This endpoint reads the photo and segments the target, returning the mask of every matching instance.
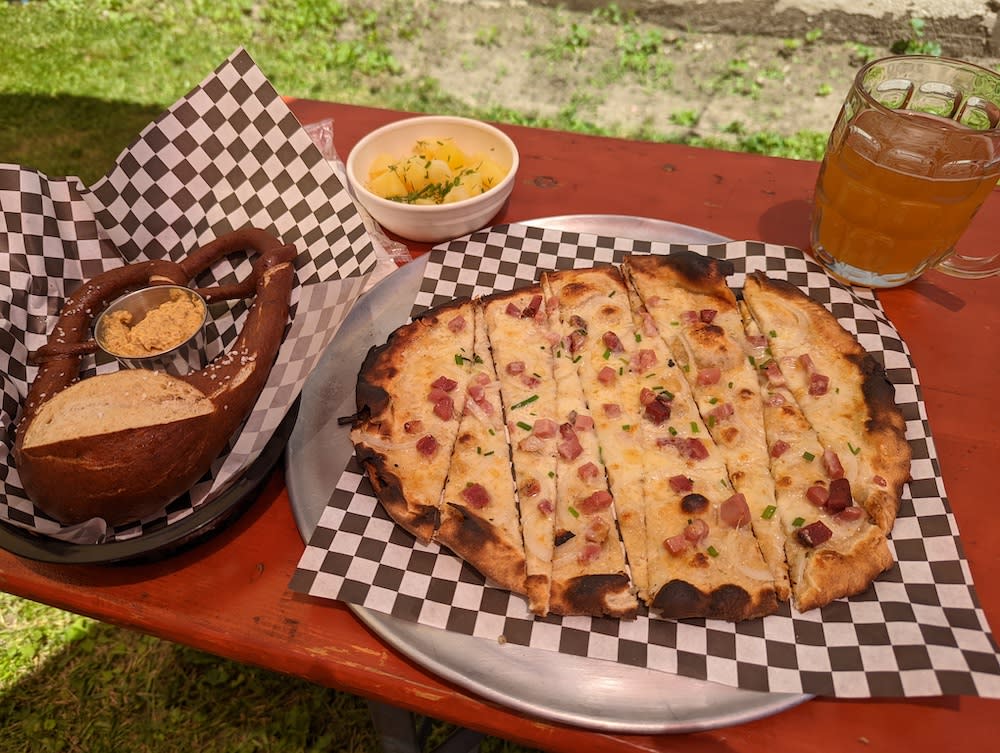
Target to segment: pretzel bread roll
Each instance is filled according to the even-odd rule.
[[[25,493],[43,511],[66,526],[99,517],[114,526],[151,516],[192,487],[208,470],[252,408],[267,379],[283,337],[294,279],[294,246],[285,246],[265,232],[246,228],[192,253],[187,266],[158,261],[133,266],[129,272],[96,278],[68,299],[48,346],[39,350],[41,365],[25,403],[13,454]],[[144,369],[128,369],[75,381],[92,314],[122,291],[123,280],[133,285],[137,276],[148,275],[148,283],[185,281],[225,253],[250,246],[258,253],[250,283],[236,288],[199,291],[208,300],[256,293],[240,334],[230,348],[200,371],[182,376]]]

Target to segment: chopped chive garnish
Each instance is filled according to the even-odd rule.
[[[477,446],[476,449],[477,454],[482,455],[482,450],[481,446]]]
[[[510,410],[515,410],[530,404],[538,400],[539,396],[536,394],[530,396],[519,402],[512,405]]]
[[[573,506],[568,506],[568,511],[573,517],[578,518],[579,518],[580,514]]]
[[[717,397],[713,397],[708,400],[709,404],[714,405],[718,403],[718,399]]]
[[[465,361],[465,357],[460,354],[455,354],[454,359],[455,364],[459,366],[463,365]]]
[[[668,426],[668,431],[672,436],[676,436],[678,432],[677,431],[673,426]]]
[[[794,519],[792,523],[793,527],[800,527],[805,523],[804,518],[800,517],[798,517]]]
[[[614,297],[617,291],[612,290],[609,294],[608,298],[613,297]]]
[[[802,453],[802,457],[806,460],[810,462],[814,460],[815,459],[815,455],[807,451]]]
[[[496,433],[494,429],[490,428],[489,430],[488,428],[488,432],[491,436],[495,436]]]
[[[608,360],[610,357],[612,352],[610,348],[606,348],[602,356],[604,360]]]
[[[691,432],[696,434],[700,432],[697,422],[693,421],[690,424]]]
[[[531,431],[533,427],[529,424],[525,422],[520,421],[516,423],[518,427],[526,431]]]
[[[708,418],[707,423],[708,428],[712,428],[715,424],[715,417],[710,415]]]
[[[581,360],[582,356],[581,355],[577,355],[572,359],[572,363],[577,363]]]
[[[860,447],[855,447],[849,442],[848,441],[847,445],[852,454],[856,455],[860,453],[861,449]]]
[[[690,365],[685,363],[682,367],[682,369],[685,373],[689,373],[690,371]]]
[[[772,338],[776,338],[777,334],[775,330],[771,329],[768,334]]]
[[[760,516],[766,520],[770,520],[774,515],[776,511],[776,505],[767,505]]]
[[[547,474],[549,478],[554,478],[555,476],[555,472],[553,471],[551,471]]]
[[[484,362],[480,355],[476,354],[474,354],[473,362],[477,364],[483,364]]]
[[[494,455],[495,453],[495,451],[491,450],[484,453],[483,454],[484,457],[488,457]]]
[[[732,389],[734,386],[734,382],[730,381],[728,383],[728,388]]]
[[[706,551],[709,555],[713,557],[717,557],[719,554],[718,550],[713,546],[709,546]]]
[[[640,343],[642,340],[642,334],[638,332],[636,332],[634,336],[635,336],[635,339],[636,343]]]
[[[631,427],[631,425],[629,424],[623,424],[622,426],[622,430],[625,431],[630,431]]]
[[[757,366],[756,359],[752,356],[748,356],[748,359],[751,366],[755,367]]]

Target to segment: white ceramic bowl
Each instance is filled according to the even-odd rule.
[[[347,177],[355,196],[372,217],[385,229],[403,238],[425,242],[436,242],[460,237],[485,227],[500,210],[512,191],[519,162],[519,154],[513,141],[499,129],[480,121],[453,116],[418,116],[394,122],[373,131],[360,140],[348,155],[346,166]],[[501,182],[482,194],[448,204],[432,205],[414,205],[388,200],[366,189],[369,167],[380,154],[404,155],[409,154],[416,140],[429,138],[453,138],[457,146],[467,154],[486,153],[508,171]]]

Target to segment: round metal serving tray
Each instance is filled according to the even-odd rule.
[[[484,640],[413,623],[361,607],[350,606],[357,616],[388,644],[429,671],[487,699],[547,720],[614,733],[680,733],[740,724],[782,711],[808,700],[808,695],[760,693],[632,666]],[[295,521],[304,540],[308,541],[352,452],[347,427],[337,425],[337,417],[354,414],[356,374],[370,346],[384,342],[391,331],[407,320],[427,263],[424,255],[393,273],[361,298],[349,314],[302,391],[300,411],[286,450],[286,479]],[[575,215],[534,220],[528,224],[580,233],[698,245],[725,242],[725,238],[700,229],[658,220],[612,215]]]

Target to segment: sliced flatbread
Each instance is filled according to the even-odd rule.
[[[639,609],[625,562],[625,552],[616,519],[615,499],[610,489],[601,456],[595,424],[586,400],[576,366],[562,340],[555,350],[554,366],[557,394],[558,443],[556,520],[550,602],[550,611],[562,614],[582,614],[633,617]],[[558,306],[548,304],[549,327],[556,335],[560,334],[561,323]],[[556,300],[552,295],[546,295],[549,304]]]
[[[639,394],[632,398],[640,407],[639,437],[643,448],[648,560],[652,609],[667,617],[706,617],[729,620],[750,619],[775,612],[779,604],[773,578],[762,556],[751,525],[750,511],[745,500],[732,486],[722,453],[702,420],[693,395],[672,352],[637,295],[628,290],[640,338],[632,365],[642,383]]]
[[[784,543],[785,534],[777,519],[762,514],[775,504],[774,482],[769,471],[768,456],[756,370],[748,354],[748,345],[735,296],[725,281],[733,271],[730,263],[690,252],[681,252],[668,255],[631,255],[624,260],[624,269],[659,332],[664,336],[692,392],[702,418],[721,453],[735,491],[744,497],[750,511],[750,522],[780,599],[785,601],[790,593]]]
[[[511,451],[511,457],[519,504],[526,561],[526,589],[530,611],[541,616],[548,614],[552,572],[557,494],[557,449],[559,441],[556,386],[553,370],[552,344],[543,297],[539,287],[496,294],[483,299],[485,318],[500,388]]]
[[[663,256],[631,255],[621,265],[543,273],[539,284],[473,301],[464,299],[433,309],[397,329],[383,346],[371,349],[359,374],[352,438],[360,462],[389,516],[425,544],[436,539],[500,587],[526,596],[531,613],[632,617],[644,603],[652,614],[670,618],[752,619],[772,613],[788,597],[801,612],[865,590],[893,562],[888,538],[910,470],[904,420],[884,371],[830,312],[792,286],[757,273],[748,276],[741,304],[726,282],[732,266],[688,251]]]
[[[843,477],[831,478],[821,459],[824,449],[780,373],[765,368],[758,371],[764,402],[764,417],[771,471],[775,479],[776,503],[768,516],[780,521],[786,533],[786,551],[792,583],[792,596],[797,610],[802,611],[824,606],[834,600],[866,590],[877,576],[892,565],[893,559],[885,536],[879,527],[870,522],[864,509],[854,504],[847,481]],[[758,363],[767,364],[770,358],[756,323],[746,314],[747,333],[755,344],[754,354]]]
[[[522,594],[526,593],[526,573],[525,554],[498,381],[491,355],[483,310],[478,305],[474,309],[475,344],[463,411],[440,509],[440,524],[434,537],[500,587]]]
[[[548,300],[558,313],[561,341],[557,352],[559,359],[575,366],[600,444],[600,455],[608,480],[633,582],[640,596],[646,598],[648,583],[643,491],[643,467],[642,454],[635,429],[639,422],[638,404],[633,405],[623,400],[624,394],[638,394],[638,384],[628,364],[627,344],[634,343],[631,316],[623,282],[616,268],[603,268],[546,274],[544,280]],[[609,353],[602,336],[606,332],[615,332],[622,344],[622,353]]]
[[[389,516],[423,543],[429,543],[438,521],[438,510],[463,409],[473,352],[474,336],[472,302],[463,298],[428,311],[394,331],[383,346],[371,348],[359,372],[356,399],[358,411],[350,434],[359,460]]]
[[[824,448],[822,462],[835,473],[849,479],[853,496],[885,534],[890,532],[898,512],[903,486],[910,476],[911,449],[905,438],[905,421],[895,401],[894,389],[878,362],[839,323],[832,313],[787,282],[771,279],[760,273],[749,274],[744,287],[744,298],[788,386]]]

